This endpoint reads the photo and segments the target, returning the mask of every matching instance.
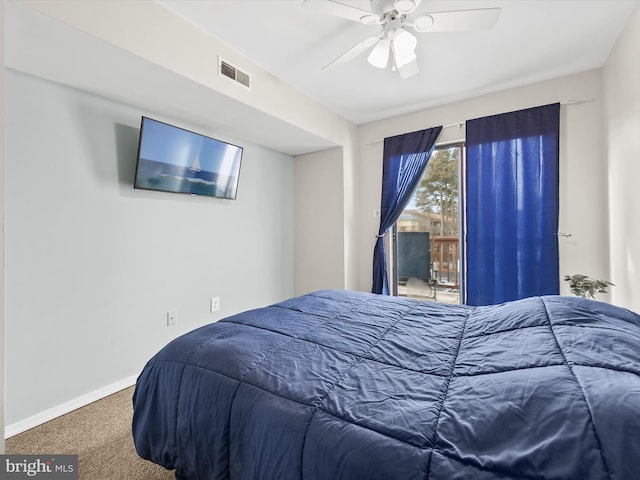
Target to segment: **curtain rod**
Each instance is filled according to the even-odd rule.
[[[586,98],[582,99],[572,99],[559,102],[562,105],[575,105],[592,102],[596,100],[596,98]],[[465,124],[467,120],[448,124],[442,126],[443,129],[457,127],[461,129]],[[375,144],[380,143],[384,141],[384,139],[377,139],[369,144]]]

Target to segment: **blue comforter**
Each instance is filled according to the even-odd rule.
[[[134,397],[133,434],[138,455],[176,471],[176,479],[337,480],[576,479],[640,479],[640,316],[623,309],[575,297],[536,297],[488,307],[437,304],[354,292],[322,291],[237,315],[193,331],[173,341],[150,360],[138,380]]]

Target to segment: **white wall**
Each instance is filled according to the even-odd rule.
[[[637,7],[626,28],[614,47],[604,67],[605,124],[606,128],[606,154],[608,161],[608,182],[610,194],[609,210],[610,222],[609,230],[610,244],[611,279],[617,285],[611,289],[613,302],[636,311],[640,311],[640,298],[637,293],[640,282],[640,219],[637,206],[638,188],[640,176],[640,7]]]
[[[469,119],[563,101],[589,99],[590,101],[573,105],[563,105],[561,109],[560,200],[560,231],[573,234],[569,239],[560,238],[560,275],[583,273],[606,279],[609,274],[607,257],[608,243],[606,228],[608,217],[605,175],[606,169],[602,139],[602,110],[601,69],[505,91],[365,125],[359,128],[359,210],[360,214],[359,233],[359,290],[370,291],[372,274],[372,257],[379,220],[374,218],[373,211],[380,208],[383,138],[439,125],[457,124],[443,130],[439,143],[464,139],[464,128],[457,125]],[[568,289],[562,284],[560,293],[568,293]]]
[[[329,288],[345,288],[345,259],[344,240],[345,236],[344,217],[344,191],[343,150],[339,148],[295,157],[295,294],[299,295],[317,290]]]
[[[347,138],[354,139],[346,143],[343,147],[343,177],[344,179],[342,188],[344,201],[343,204],[344,222],[343,226],[344,234],[343,240],[344,262],[344,288],[350,290],[358,290],[358,252],[359,246],[358,241],[359,233],[357,229],[359,224],[358,211],[358,189],[357,189],[359,173],[357,161],[358,155],[355,140],[358,136],[356,127],[350,127],[352,131]]]
[[[237,200],[233,201],[136,190],[132,186],[141,114],[171,122],[172,118],[142,110],[8,69],[5,76],[6,160],[6,240],[7,346],[6,411],[7,425],[20,421],[75,398],[137,374],[149,357],[174,336],[239,311],[264,305],[293,296],[293,157],[229,138],[218,137],[245,147]],[[209,313],[209,297],[220,296],[222,309],[216,314]],[[178,311],[178,326],[166,327],[166,311]],[[205,125],[178,125],[217,137]]]

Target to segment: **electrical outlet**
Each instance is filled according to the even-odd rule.
[[[177,311],[168,311],[167,314],[167,326],[171,326],[176,325],[177,321]]]
[[[211,297],[210,302],[210,312],[212,313],[218,311],[220,308],[220,297]]]

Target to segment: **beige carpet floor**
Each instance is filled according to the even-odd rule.
[[[133,386],[115,394],[20,434],[6,440],[6,454],[79,454],[79,480],[171,480],[175,478],[174,473],[138,457],[134,448],[131,431]]]

